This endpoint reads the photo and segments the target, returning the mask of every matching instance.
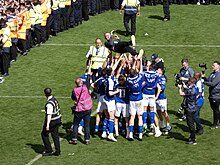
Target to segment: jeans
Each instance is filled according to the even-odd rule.
[[[195,128],[194,124],[195,120],[194,122],[194,116],[196,112],[197,111],[186,111],[186,121],[189,128],[190,134],[190,138],[191,140],[195,140]]]
[[[90,118],[91,110],[89,110],[80,112],[75,111],[74,113],[73,126],[74,124],[73,129],[72,138],[76,140],[78,136],[78,130],[79,124],[82,119],[84,119],[84,126],[85,136],[85,140],[90,140]]]
[[[200,119],[200,111],[201,107],[199,106],[197,106],[197,110],[194,115],[194,119],[196,124],[196,130],[198,131],[203,129]]]

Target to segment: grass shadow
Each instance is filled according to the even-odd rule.
[[[45,147],[43,145],[39,144],[35,144],[27,143],[26,145],[31,147],[35,152],[36,153],[37,153],[41,154],[45,149]]]
[[[152,19],[163,20],[163,17],[156,15],[150,15],[148,18]]]
[[[167,137],[167,139],[173,138],[179,140],[183,141],[187,141],[188,139],[184,137],[181,133],[176,132],[172,132],[172,130]]]
[[[177,127],[181,129],[181,130],[185,132],[189,132],[189,130],[187,126],[182,124],[176,123],[172,123],[173,126],[175,126],[174,129],[176,127],[177,129]]]
[[[208,121],[204,119],[199,118],[201,119],[200,120],[203,125],[210,126],[212,125],[212,122]]]
[[[125,36],[126,32],[127,31],[121,30],[115,30],[115,34],[116,32],[117,34]]]

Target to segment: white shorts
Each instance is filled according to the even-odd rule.
[[[161,100],[157,100],[156,103],[156,109],[161,111],[162,112],[167,111],[167,99],[163,99]]]
[[[129,111],[130,115],[135,116],[137,112],[137,115],[142,115],[143,113],[143,109],[142,100],[138,101],[130,101],[129,106]]]
[[[143,94],[143,106],[147,107],[150,106],[150,107],[154,107],[156,103],[154,102],[156,102],[155,97],[154,95],[147,95]]]
[[[102,96],[98,96],[98,101],[97,110],[96,108],[97,113],[102,113],[103,111],[103,110],[107,109],[106,103],[104,101],[104,95]]]
[[[116,110],[115,101],[115,100],[106,101],[104,98],[104,101],[107,107],[108,112],[111,112]]]
[[[129,105],[128,104],[120,103],[116,103],[116,108],[115,115],[116,117],[120,117],[121,113],[123,117],[129,117]]]

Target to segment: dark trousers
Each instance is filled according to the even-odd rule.
[[[65,7],[66,9],[66,16],[67,16],[66,20],[66,24],[67,30],[70,26],[70,16],[71,10],[71,6],[67,6]]]
[[[170,13],[169,4],[169,0],[163,0],[163,6],[164,18],[170,19]]]
[[[85,21],[89,20],[89,16],[88,13],[89,15],[88,10],[88,0],[82,0],[82,17],[84,18],[84,22]]]
[[[33,45],[33,40],[31,34],[31,30],[29,29],[27,29],[26,34],[27,46],[27,50],[31,50],[30,49]]]
[[[46,37],[47,33],[46,30],[46,26],[41,26],[41,42],[44,43],[46,42]]]
[[[21,53],[25,53],[27,50],[27,40],[21,39],[19,39],[18,42],[18,48],[23,52]]]
[[[34,40],[34,44],[38,44],[39,45],[41,41],[41,25],[40,24],[36,24],[35,26],[34,24],[34,30],[32,34],[32,36]]]
[[[75,22],[74,11],[74,5],[72,4],[70,8],[69,20],[69,24],[71,28],[72,27],[75,26]]]
[[[77,3],[74,3],[75,7],[74,6],[75,11],[74,9],[75,24],[76,26],[82,23],[82,0],[78,0]]]
[[[7,52],[2,52],[0,56],[2,57],[0,57],[1,59],[1,73],[4,74],[8,74],[9,73],[10,59],[10,54]]]
[[[195,140],[195,128],[194,121],[195,123],[194,116],[196,111],[186,111],[186,120],[189,130],[190,134],[190,138],[191,140]]]
[[[56,152],[56,153],[60,153],[60,143],[58,133],[58,129],[60,124],[56,124],[58,123],[54,121],[51,121],[50,126],[50,131],[46,131],[46,121],[44,124],[41,134],[42,139],[45,147],[45,151],[48,152],[52,152],[52,148],[51,144],[49,140],[49,134],[50,132],[54,143],[54,144]]]
[[[131,35],[135,35],[136,31],[136,14],[128,15],[129,14],[124,14],[124,26],[126,30],[127,33],[131,32]],[[131,31],[129,27],[129,22],[131,19]]]
[[[73,129],[72,138],[75,139],[77,139],[78,135],[78,130],[79,124],[82,119],[84,119],[84,126],[85,136],[85,140],[90,140],[90,118],[91,110],[86,110],[88,111],[77,112],[75,111],[74,113],[73,126],[74,124]]]
[[[60,11],[58,8],[57,10],[53,10],[52,13],[53,17],[52,18],[52,23],[51,27],[52,31],[56,33],[59,32],[60,32]]]
[[[209,100],[211,108],[213,111],[213,125],[217,126],[215,125],[217,125],[219,120],[220,120],[220,113],[219,109],[220,103],[220,99],[212,99],[210,98]]]
[[[132,54],[134,56],[139,54],[134,49],[129,46],[132,45],[131,41],[129,42],[122,41],[120,42],[116,45],[115,46],[114,51],[120,53],[124,53],[128,52]]]
[[[67,29],[67,15],[66,8],[60,8],[60,30],[62,31]]]
[[[197,110],[194,115],[194,119],[196,124],[196,129],[197,131],[202,130],[203,130],[203,129],[200,119],[200,111],[201,107],[197,106]]]
[[[10,48],[10,60],[16,60],[18,54],[17,51],[17,42],[12,42],[12,46]]]

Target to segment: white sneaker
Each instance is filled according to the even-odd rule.
[[[156,132],[154,136],[156,137],[160,137],[162,134],[162,132],[160,130]]]
[[[135,47],[136,45],[135,39],[135,35],[131,35],[132,46]]]
[[[106,139],[107,137],[107,133],[105,132],[103,132],[101,136],[102,138]]]
[[[170,132],[172,128],[172,126],[168,125],[170,126],[167,126],[165,131],[165,135],[168,135]]]
[[[142,141],[143,135],[142,133],[139,133],[139,141]]]
[[[119,137],[119,134],[117,133],[114,135],[117,137]]]
[[[114,137],[113,135],[109,135],[108,138],[110,140],[114,142],[118,142],[117,141]]]
[[[82,130],[83,129],[78,129],[78,134],[84,136],[84,134]]]
[[[197,2],[197,5],[200,5],[200,2]]]
[[[129,140],[133,140],[132,141],[134,140],[133,136],[133,132],[130,132],[129,136]]]
[[[141,48],[138,55],[138,59],[141,59],[144,53],[144,50],[142,49]]]

